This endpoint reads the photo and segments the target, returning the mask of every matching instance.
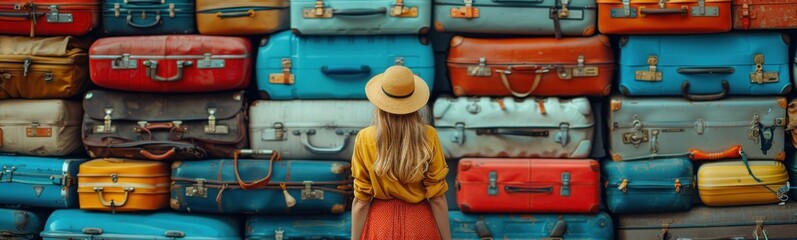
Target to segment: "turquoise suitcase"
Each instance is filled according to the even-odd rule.
[[[18,209],[8,209],[0,208],[0,239],[15,240],[19,240],[38,239],[38,234],[42,231],[46,215],[38,211],[30,211]]]
[[[105,35],[148,35],[171,34],[191,34],[196,32],[195,7],[195,0],[103,0],[102,11],[102,23]]]
[[[35,207],[56,208],[68,208],[77,207],[77,182],[78,166],[86,159],[73,159],[40,157],[18,156],[0,155],[0,204],[18,205]]]
[[[246,223],[246,232],[245,236],[247,240],[274,240],[278,239],[289,240],[351,240],[351,212],[338,215],[291,216],[255,216],[249,217]]]
[[[602,212],[597,214],[589,215],[529,214],[467,214],[457,211],[450,211],[449,214],[452,239],[457,240],[511,239],[538,240],[552,240],[556,239],[579,240],[612,240],[614,233],[612,218],[607,214]]]
[[[628,161],[622,162],[606,161],[602,162],[602,174],[605,184],[605,202],[609,211],[615,214],[642,213],[671,212],[687,211],[691,208],[697,192],[695,177],[695,170],[691,161],[686,158],[667,158],[665,159],[655,159],[640,161]]]
[[[303,35],[367,35],[382,34],[386,35],[393,34],[424,34],[428,32],[432,16],[431,0],[305,0],[291,0],[291,27],[295,33]]]

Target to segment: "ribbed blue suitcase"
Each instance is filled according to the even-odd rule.
[[[103,0],[102,13],[102,24],[106,35],[147,35],[170,34],[190,34],[196,32],[195,7],[195,0]]]
[[[424,79],[431,89],[434,84],[434,58],[431,44],[425,43],[417,36],[411,35],[342,36],[297,36],[288,31],[284,31],[271,36],[262,42],[256,64],[256,70],[258,89],[268,98],[277,100],[296,99],[366,99],[364,88],[370,78],[385,71],[388,67],[398,64],[402,64]]]
[[[614,232],[612,218],[607,214],[602,212],[594,215],[567,215],[545,214],[467,214],[457,211],[450,211],[449,214],[453,240],[504,239],[545,240],[559,239],[576,240],[612,240]]]
[[[46,240],[73,239],[120,239],[130,240],[135,239],[142,240],[146,239],[151,240],[241,240],[240,225],[237,219],[229,216],[207,215],[194,213],[188,214],[169,212],[115,213],[105,212],[93,212],[74,209],[65,209],[53,212],[47,221],[41,236]]]
[[[20,240],[25,239],[37,239],[39,233],[42,230],[46,215],[40,212],[17,209],[6,209],[0,208],[0,239]]]
[[[626,161],[620,162],[604,161],[602,165],[606,196],[605,201],[609,211],[616,214],[639,213],[670,212],[687,211],[691,208],[694,198],[697,193],[696,184],[694,176],[695,172],[692,162],[686,158],[669,158],[665,159],[655,159],[640,161]]]
[[[351,238],[351,212],[338,215],[291,216],[255,216],[249,217],[246,223],[246,228],[245,239],[250,240],[297,239],[350,240]]]
[[[619,80],[620,92],[628,96],[669,95],[678,95],[697,100],[719,99],[727,95],[783,95],[789,93],[791,88],[788,36],[773,32],[745,32],[720,34],[656,36],[630,36],[620,40]]]
[[[76,191],[78,167],[85,159],[73,159],[23,156],[0,155],[0,204],[8,204],[37,207],[56,208],[71,208],[77,206],[77,195]]]

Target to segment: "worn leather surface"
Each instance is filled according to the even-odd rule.
[[[127,211],[156,210],[164,208],[168,206],[170,176],[169,165],[163,162],[146,161],[112,158],[106,158],[89,161],[81,165],[78,176],[78,189],[80,208],[85,210],[126,212]],[[102,204],[100,198],[109,203],[113,201],[113,207]],[[124,188],[133,188],[132,191],[125,191]],[[102,191],[94,190],[98,187],[102,187]]]
[[[765,185],[775,192],[780,188],[786,186],[789,177],[785,166],[782,162],[776,161],[749,161],[748,163],[752,172],[761,182],[756,181],[750,174],[744,164],[739,158],[733,161],[703,164],[697,171],[697,184],[701,201],[707,206],[734,206],[773,203],[780,202],[777,195],[762,186]]]
[[[598,26],[599,32],[606,34],[677,34],[700,33],[711,33],[726,32],[730,31],[732,23],[731,4],[731,0],[705,0],[705,7],[718,7],[718,16],[691,16],[691,14],[681,14],[677,13],[667,14],[641,14],[640,8],[651,9],[660,9],[659,0],[631,0],[629,7],[636,9],[636,17],[612,17],[611,14],[612,9],[621,9],[618,11],[623,12],[623,5],[621,0],[597,0],[598,6]],[[698,6],[698,0],[673,0],[665,2],[665,9],[678,10],[686,7],[688,11],[692,11],[691,8]]]
[[[615,214],[622,214],[689,211],[693,204],[693,200],[697,194],[694,175],[695,169],[691,161],[684,157],[679,158],[666,158],[652,159],[645,161],[631,161],[623,162],[605,161],[601,163],[603,180],[605,184],[605,202],[609,211]],[[676,179],[681,185],[680,189],[676,192]],[[618,189],[626,180],[625,189]],[[650,173],[655,170],[655,175]]]
[[[196,0],[197,20],[197,27],[199,32],[203,34],[218,35],[245,35],[266,34],[271,33],[285,29],[289,27],[289,0],[233,0],[229,1],[207,0]]]
[[[23,0],[21,1],[6,1],[0,2],[0,22],[3,26],[0,33],[12,35],[37,36],[79,36],[87,33],[99,25],[99,18],[100,0]],[[50,6],[54,5],[58,7],[59,14],[64,17],[71,15],[71,22],[64,19],[60,19],[56,22],[48,21],[47,13],[50,13]],[[19,9],[14,8],[19,3]],[[36,18],[30,18],[32,14]]]
[[[797,27],[797,0],[733,0],[732,6],[733,16],[733,29],[739,30],[762,29],[792,29]]]
[[[17,98],[42,99],[47,98],[65,98],[73,96],[85,90],[88,80],[88,73],[86,44],[71,37],[30,38],[26,37],[0,36],[0,99]],[[25,71],[25,60],[30,62],[27,73]]]
[[[26,155],[41,156],[62,156],[75,153],[80,149],[81,145],[79,141],[81,118],[83,112],[79,103],[65,100],[2,100],[0,104],[0,126],[2,142],[0,152],[14,153]],[[33,132],[42,134],[33,136]]]

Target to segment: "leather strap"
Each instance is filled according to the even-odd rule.
[[[245,190],[249,190],[256,189],[265,188],[268,183],[270,182],[273,169],[273,165],[274,161],[281,161],[281,155],[276,151],[273,152],[269,161],[269,167],[267,175],[264,178],[248,183],[245,182],[241,179],[238,167],[238,159],[240,154],[240,150],[236,150],[233,155],[233,162],[236,179],[240,187]]]
[[[532,84],[531,88],[527,91],[523,93],[517,92],[513,90],[509,83],[509,81],[507,75],[512,73],[511,72],[511,68],[506,70],[496,70],[496,72],[500,73],[501,79],[503,84],[508,91],[514,96],[519,98],[523,98],[528,96],[537,89],[541,81],[542,77],[542,73],[540,72],[535,73],[535,77]]]
[[[557,6],[561,6],[561,0],[556,0],[556,2],[552,8],[550,10],[550,15],[553,20],[554,25],[555,37],[557,39],[563,38],[562,37],[560,18],[559,9],[558,11]]]

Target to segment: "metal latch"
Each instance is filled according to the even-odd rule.
[[[647,62],[649,66],[649,70],[639,70],[635,71],[635,80],[642,81],[662,81],[662,72],[657,70],[658,57],[654,55],[648,56]]]
[[[114,6],[114,17],[120,17],[121,13],[121,7],[119,3],[115,3]]]
[[[393,17],[414,18],[418,17],[418,8],[417,6],[409,7],[404,6],[403,1],[404,0],[395,0],[395,4],[391,5],[390,10],[390,16]]]
[[[680,192],[682,185],[680,180],[679,179],[675,179],[675,185],[674,183],[675,188],[675,192],[677,193],[681,193]]]
[[[305,188],[301,190],[301,199],[304,200],[323,200],[324,198],[324,191],[319,189],[312,189],[313,181],[303,181],[304,187]]]
[[[32,60],[31,58],[27,58],[23,60],[23,76],[26,77],[27,77],[30,70],[30,66],[32,65]]]
[[[568,172],[563,172],[561,175],[561,179],[562,185],[560,191],[560,195],[563,196],[569,196],[570,194],[570,188],[571,174]]]
[[[403,66],[405,63],[405,61],[403,57],[395,57],[394,60],[394,65]]]
[[[658,138],[660,131],[661,130],[655,129],[654,129],[650,131],[650,152],[653,153],[657,153],[658,151]]]
[[[112,119],[111,115],[115,109],[111,108],[105,108],[104,111],[105,114],[104,119],[104,124],[100,126],[95,126],[93,130],[93,133],[115,133],[117,129],[115,128],[117,127],[112,125]]]
[[[274,237],[275,235],[275,240],[283,240],[284,238],[284,229],[280,227],[279,226],[276,230],[275,228],[275,232]]]
[[[46,72],[45,74],[44,72],[43,78],[44,76],[44,81],[47,83],[49,83],[53,81],[54,79],[54,74],[51,72]]]
[[[315,5],[313,8],[304,8],[302,12],[303,18],[332,18],[333,16],[333,10],[332,8],[324,7],[324,5],[323,0],[316,0]]]
[[[629,182],[628,179],[623,179],[621,183],[618,185],[617,189],[621,191],[621,192],[625,192],[627,191],[627,187]]]
[[[764,58],[764,54],[755,54],[754,57],[755,71],[750,74],[750,82],[759,84],[768,83],[774,83],[779,81],[779,76],[778,72],[764,72],[763,70]]]
[[[701,119],[697,119],[695,123],[695,130],[698,135],[702,135],[704,133],[705,129],[705,121]]]
[[[213,54],[209,53],[205,53],[203,54],[204,58],[203,59],[197,60],[197,68],[202,69],[220,68],[224,68],[225,66],[225,59],[211,59]]]
[[[473,0],[463,0],[465,6],[461,7],[457,7],[451,8],[450,12],[450,16],[453,18],[467,18],[465,19],[478,18],[479,16],[479,9],[475,7],[473,7]]]
[[[631,8],[630,4],[630,0],[622,0],[622,3],[623,7],[621,8],[614,8],[610,9],[610,14],[611,18],[636,18],[637,16],[637,12],[635,8]]]
[[[465,124],[460,122],[459,122],[455,124],[455,131],[451,138],[451,141],[460,145],[464,144],[465,138],[464,132]]]
[[[492,171],[488,173],[488,195],[493,196],[498,195],[497,178],[497,173],[496,171]]]
[[[175,239],[179,238],[183,238],[185,237],[185,233],[181,231],[171,230],[167,230],[169,231],[165,231],[164,236],[168,238]]]
[[[698,6],[695,6],[691,7],[691,11],[690,12],[691,16],[696,17],[715,17],[719,16],[719,7],[717,6],[705,6],[705,0],[698,0]]]
[[[196,183],[190,186],[186,186],[186,196],[191,197],[198,197],[207,198],[207,188],[205,185],[206,180],[204,179],[196,179]]]
[[[47,15],[47,22],[50,23],[72,23],[73,21],[73,15],[70,13],[59,13],[58,5],[50,5],[49,8],[50,12]]]
[[[761,130],[760,117],[758,113],[754,113],[750,128],[748,130],[747,135],[748,139],[753,140],[754,144],[758,144],[760,140],[760,132]]]
[[[6,182],[12,182],[14,172],[17,170],[16,166],[10,166],[12,167],[7,166],[3,166],[2,168],[2,172],[0,172],[0,177],[1,179],[3,175],[6,175]]]
[[[281,60],[282,72],[280,73],[275,73],[269,74],[269,84],[294,84],[294,74],[291,73],[292,62],[290,58],[284,58]]]
[[[29,137],[51,137],[52,135],[52,128],[40,128],[40,124],[38,121],[35,121],[31,122],[31,126],[28,128],[26,128],[26,136]]]
[[[130,54],[124,53],[121,57],[117,58],[113,61],[112,62],[112,69],[137,69],[137,61],[135,60],[131,61],[130,58]]]
[[[567,145],[569,141],[569,130],[570,126],[569,123],[560,123],[559,128],[559,130],[554,137],[554,142],[559,143],[563,146],[563,147]]]
[[[568,8],[569,0],[561,0],[562,5],[562,9],[559,12],[559,17],[561,18],[565,18],[569,16],[569,10]]]
[[[640,143],[649,141],[649,130],[643,130],[641,122],[637,119],[633,121],[633,131],[629,132],[623,133],[623,144],[632,144],[636,147],[639,147]]]
[[[577,63],[576,67],[572,68],[572,74],[567,74],[567,72],[560,73],[560,78],[565,79],[570,79],[567,77],[595,77],[599,75],[599,68],[596,66],[585,66],[585,59],[584,55],[579,55],[577,59]]]
[[[204,132],[208,134],[228,134],[229,132],[229,127],[224,125],[217,125],[216,120],[217,120],[216,116],[217,110],[216,108],[208,108],[207,110],[209,115],[208,116],[208,124],[204,127]]]
[[[467,70],[468,72],[468,76],[474,76],[487,77],[491,76],[492,70],[492,68],[486,66],[486,58],[482,56],[479,60],[478,66],[469,66]]]

